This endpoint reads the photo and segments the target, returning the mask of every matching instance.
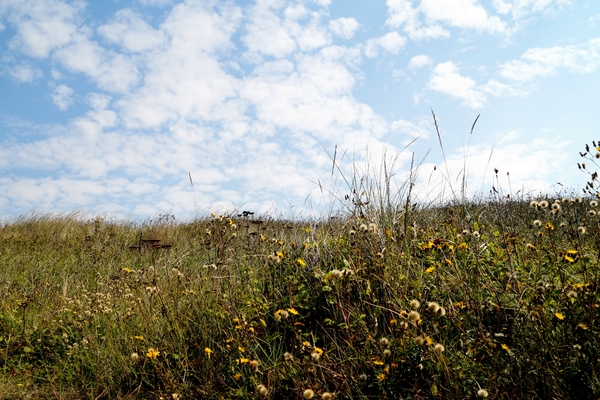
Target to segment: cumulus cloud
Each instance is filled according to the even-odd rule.
[[[450,95],[452,97],[462,100],[465,105],[474,108],[479,108],[483,107],[485,100],[485,96],[478,90],[476,81],[470,78],[461,76],[457,66],[452,62],[446,62],[437,65],[434,69],[428,85],[429,89]]]
[[[9,47],[14,50],[18,50],[32,57],[45,58],[49,56],[50,52],[70,42],[77,31],[78,26],[81,22],[80,15],[85,8],[85,4],[80,1],[75,1],[69,4],[58,0],[24,0],[26,1],[9,3],[6,7],[8,21],[16,27],[17,34],[9,41]]]
[[[358,21],[354,18],[340,18],[329,21],[329,28],[332,33],[345,39],[349,39],[353,37],[355,32],[359,27]]]
[[[150,25],[137,13],[129,9],[118,10],[113,19],[107,24],[99,27],[98,32],[108,41],[120,45],[125,51],[135,53],[155,49],[165,43],[165,36],[163,32],[155,29]]]
[[[516,81],[529,81],[539,77],[544,77],[554,75],[561,69],[567,69],[569,72],[582,74],[591,73],[597,70],[600,65],[600,39],[590,39],[587,43],[576,45],[565,46],[563,47],[559,46],[548,48],[533,48],[528,50],[517,60],[510,61],[505,63],[500,66],[500,75],[505,78]]]
[[[54,92],[51,97],[55,105],[62,111],[66,111],[73,103],[73,97],[74,91],[69,87],[65,85],[58,85],[54,90]]]
[[[410,70],[413,70],[428,66],[432,66],[433,62],[432,58],[426,55],[416,55],[418,56],[414,56],[409,60],[408,67],[406,67]]]
[[[7,70],[10,75],[19,82],[30,83],[39,78],[43,75],[42,71],[28,64],[19,64],[12,67],[7,67]]]
[[[381,51],[393,54],[397,54],[405,45],[407,40],[396,32],[390,32],[385,35],[378,38],[372,39],[367,40],[364,47],[365,55],[370,58],[376,57]]]

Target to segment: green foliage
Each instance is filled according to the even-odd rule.
[[[0,227],[0,392],[4,398],[101,399],[149,398],[264,399],[331,398],[372,399],[550,398],[599,398],[600,230],[597,202],[591,199],[541,199],[529,202],[496,195],[479,202],[458,201],[444,206],[417,207],[410,201],[413,173],[397,196],[391,196],[387,168],[383,168],[384,185],[376,186],[370,178],[343,178],[351,194],[345,197],[347,214],[326,220],[290,221],[258,217],[248,214],[211,217],[178,224],[170,215],[142,224],[112,223],[99,217],[89,221],[78,215],[28,217]],[[590,195],[598,176],[590,173]]]

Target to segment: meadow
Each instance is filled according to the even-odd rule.
[[[102,217],[84,218],[81,214],[24,216],[0,226],[0,399],[491,399],[600,399],[600,270],[600,208],[592,190],[597,178],[592,172],[585,195],[518,199],[496,193],[478,201],[462,199],[433,206],[412,203],[409,184],[398,198],[376,197],[377,186],[356,192],[364,183],[351,187],[342,211],[319,219],[289,220],[241,212],[181,222],[167,214],[143,223],[112,222]]]

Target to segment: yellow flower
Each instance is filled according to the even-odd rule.
[[[428,273],[426,274],[433,272],[436,268],[432,266],[432,267],[427,268],[425,271],[425,273]]]
[[[560,320],[564,320],[564,318],[565,318],[563,314],[559,312],[556,312],[555,314],[556,318]]]
[[[204,350],[205,353],[208,358],[210,359],[211,353],[212,355],[212,350],[210,348],[206,347]]]
[[[241,364],[242,364],[250,362],[250,359],[246,358],[240,358],[239,360],[238,358],[238,363]]]
[[[136,335],[135,337],[134,335],[134,339],[142,341],[144,340],[144,337],[140,335]]]
[[[380,381],[386,380],[385,379],[386,377],[384,373],[381,373],[377,375],[377,379]]]
[[[160,353],[157,349],[151,348],[149,348],[147,353],[146,356],[146,357],[150,359],[154,359],[160,355]]]
[[[296,315],[300,314],[293,308],[288,308],[288,310],[291,314]]]

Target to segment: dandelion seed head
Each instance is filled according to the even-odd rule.
[[[592,207],[596,207],[598,205],[597,201],[593,200],[589,202],[589,205]]]
[[[551,205],[552,210],[556,211],[560,211],[561,209],[561,205],[559,203],[555,202]]]
[[[533,200],[534,201],[531,201],[529,205],[530,205],[531,208],[536,208],[540,205],[539,204],[537,201]]]
[[[572,290],[567,293],[567,297],[574,299],[578,297],[578,293],[575,291]]]
[[[387,346],[389,344],[389,340],[385,337],[381,337],[379,341],[380,345],[385,346]]]
[[[579,197],[576,197],[574,201],[576,202],[574,203],[581,203],[582,201],[583,200]]]
[[[440,307],[437,312],[438,315],[440,316],[444,316],[446,315],[446,311],[444,307]]]
[[[563,204],[567,205],[572,201],[568,198],[562,198],[562,200],[561,200]]]
[[[330,392],[324,392],[321,397],[322,399],[323,400],[330,400],[334,397],[333,396]]]
[[[547,208],[549,206],[548,202],[549,201],[543,200],[539,202],[539,207],[543,208]]]
[[[445,348],[442,344],[439,343],[435,344],[434,349],[434,350],[441,353],[442,352],[446,349]]]
[[[429,302],[428,305],[428,309],[430,312],[437,313],[440,308],[440,305],[436,302]]]
[[[267,396],[268,392],[268,390],[263,384],[259,384],[257,387],[257,391],[258,391],[260,395],[265,396]]]
[[[589,210],[588,213],[588,215],[592,217],[596,215],[596,211],[594,210]]]
[[[583,226],[579,226],[578,228],[578,232],[581,236],[582,235],[586,233],[586,228]]]
[[[420,306],[420,302],[418,300],[414,299],[410,301],[410,306],[412,310],[417,310]]]
[[[135,353],[132,353],[130,357],[133,361],[137,361],[139,358],[139,354],[137,352],[133,352]]]
[[[359,380],[363,381],[367,380],[368,377],[367,376],[365,373],[363,373],[359,375]]]
[[[303,398],[309,400],[307,399],[312,399],[314,396],[314,391],[311,389],[306,389],[303,393]]]
[[[365,224],[361,224],[359,228],[359,229],[361,232],[365,232],[368,231],[368,226]]]
[[[383,352],[383,356],[385,357],[389,357],[391,354],[391,350],[389,349],[385,349]]]
[[[488,394],[487,390],[483,389],[479,389],[477,392],[477,396],[481,398],[487,398],[489,394]]]
[[[418,345],[423,345],[425,342],[425,338],[422,336],[418,336],[414,338],[414,342]]]
[[[410,319],[414,322],[418,321],[420,318],[420,313],[414,310],[408,313],[409,320]]]
[[[534,219],[533,224],[536,227],[540,227],[542,224],[543,223],[539,220],[535,220]]]

